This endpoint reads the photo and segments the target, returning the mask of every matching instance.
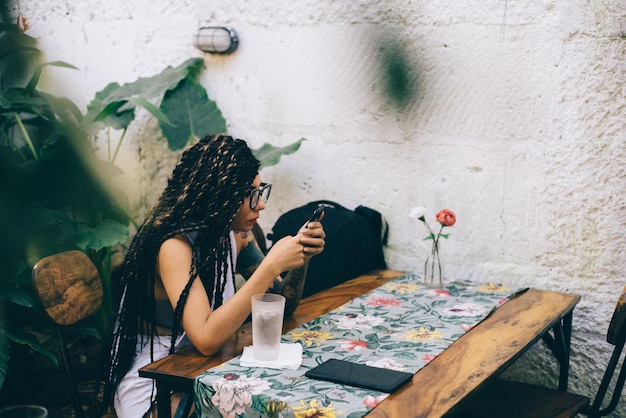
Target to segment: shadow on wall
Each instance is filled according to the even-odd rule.
[[[418,78],[416,66],[412,65],[408,49],[402,44],[401,40],[394,36],[383,35],[379,41],[380,59],[380,66],[384,82],[383,88],[385,93],[389,100],[390,104],[400,111],[404,111],[409,109],[417,102],[418,96]]]

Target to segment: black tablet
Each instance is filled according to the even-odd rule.
[[[387,393],[392,393],[408,382],[413,377],[412,373],[370,366],[337,359],[330,359],[311,369],[305,373],[305,376],[313,379],[329,381],[337,383],[369,389],[376,390]]]

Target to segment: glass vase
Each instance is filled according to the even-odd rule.
[[[436,288],[443,288],[443,269],[440,257],[438,243],[434,242],[430,253],[425,262],[424,269],[424,283],[427,287]]]

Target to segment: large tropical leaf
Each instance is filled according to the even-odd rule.
[[[115,121],[116,126],[120,123],[114,119],[116,114],[126,112],[134,107],[136,103],[132,103],[129,99],[140,98],[150,100],[160,96],[164,92],[175,88],[185,78],[195,79],[204,61],[200,58],[193,58],[187,60],[176,68],[169,67],[159,74],[151,77],[139,78],[134,82],[121,85],[117,83],[111,83],[95,95],[94,99],[90,102],[84,121],[85,126],[99,120],[109,126],[115,126],[109,123]]]
[[[129,235],[129,228],[125,225],[111,219],[106,219],[94,228],[83,228],[83,231],[76,242],[77,247],[83,250],[93,249],[95,250],[99,250],[106,247],[111,247],[126,242]]]
[[[278,163],[283,155],[287,155],[295,153],[300,147],[305,138],[301,138],[301,139],[285,147],[275,147],[267,143],[263,144],[259,149],[253,150],[252,149],[253,153],[258,160],[261,161],[261,169],[270,166],[278,164]]]
[[[161,110],[161,109],[156,106],[147,100],[141,97],[130,98],[129,101],[137,106],[138,105],[143,107],[155,116],[158,120],[160,125],[174,126],[167,117]]]
[[[176,88],[165,93],[161,106],[161,110],[174,125],[167,125],[160,122],[161,129],[168,142],[168,146],[172,150],[182,149],[188,144],[191,138],[199,138],[209,135],[226,132],[226,123],[216,103],[209,99],[205,89],[197,83],[188,79],[183,79]]]
[[[100,122],[114,129],[126,129],[135,118],[135,107],[126,108],[127,100],[119,100],[104,104],[98,113],[92,112],[90,108],[84,119],[86,122],[84,128],[88,131],[94,126],[88,126],[88,123]],[[116,88],[111,83],[107,88]],[[125,110],[121,110],[124,106]]]

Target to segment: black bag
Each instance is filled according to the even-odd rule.
[[[284,213],[277,220],[271,232],[266,237],[274,243],[283,237],[289,235],[294,236],[320,204],[326,205],[324,217],[322,221],[326,235],[324,251],[311,259],[308,269],[303,295],[305,297],[331,287],[375,269],[386,269],[386,264],[382,247],[387,244],[388,226],[386,220],[378,211],[364,206],[358,206],[354,211],[347,209],[341,205],[331,201],[322,200],[312,202]]]

